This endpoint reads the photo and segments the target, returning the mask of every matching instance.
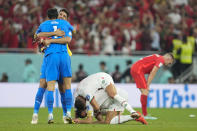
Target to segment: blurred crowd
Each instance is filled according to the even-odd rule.
[[[127,60],[126,62],[127,68],[126,68],[122,71],[120,71],[120,67],[117,63],[117,65],[114,65],[114,70],[111,72],[108,71],[107,64],[105,61],[101,61],[100,64],[100,72],[105,72],[111,75],[115,83],[134,83],[134,79],[132,77],[130,73],[130,69],[132,65],[133,64],[131,60]],[[153,83],[166,84],[168,83],[173,84],[178,83],[180,82],[176,81],[172,73],[169,69],[168,67],[162,67],[160,71],[157,74],[155,79],[154,77]],[[88,74],[84,69],[83,64],[79,64],[78,69],[73,75],[72,77],[72,81],[75,82],[79,82],[88,76]],[[194,75],[191,76],[182,83],[197,83],[197,77]]]
[[[178,38],[176,37],[191,36],[197,38],[197,0],[0,0],[0,48],[33,48],[32,41],[32,37],[40,23],[47,19],[46,13],[48,9],[53,7],[58,9],[65,8],[69,10],[70,14],[69,23],[78,25],[78,31],[75,35],[70,45],[71,50],[78,53],[99,54],[105,54],[112,55],[118,53],[129,55],[131,55],[133,51],[157,51],[168,52],[173,50],[173,39]]]

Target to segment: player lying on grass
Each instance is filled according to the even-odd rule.
[[[143,124],[148,124],[140,113],[135,111],[129,104],[127,101],[128,97],[128,95],[126,91],[120,89],[116,89],[114,85],[114,82],[112,78],[109,74],[101,72],[102,73],[97,73],[89,76],[81,81],[76,89],[76,90],[74,94],[75,98],[75,113],[76,117],[74,120],[75,123],[86,124],[94,123],[109,124],[117,124],[125,122],[131,120],[135,120],[140,122]],[[121,115],[122,111],[123,113],[125,109],[130,112],[130,115]],[[93,122],[93,121],[93,116],[99,121]],[[107,115],[106,116],[105,120],[103,119],[103,115]],[[80,118],[87,118],[85,119],[78,119]]]

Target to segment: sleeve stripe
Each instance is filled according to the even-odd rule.
[[[90,104],[94,98],[94,97],[90,100]]]

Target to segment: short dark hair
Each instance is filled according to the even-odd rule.
[[[83,65],[81,64],[79,64],[79,69],[83,70],[81,69],[83,69]]]
[[[119,70],[119,65],[116,65],[115,68],[117,70]]]
[[[56,8],[51,8],[47,10],[47,15],[49,19],[57,19],[58,15],[58,12]]]
[[[33,61],[29,58],[27,58],[25,62],[31,64],[32,62]]]
[[[69,13],[67,9],[65,8],[64,8],[59,11],[61,12],[65,12],[67,15],[67,19],[69,17]]]
[[[80,110],[84,110],[86,106],[85,105],[83,101],[81,99],[77,98],[76,97],[75,104],[74,105],[76,109]]]
[[[75,114],[77,118],[83,118],[85,117],[81,115],[82,111],[86,110],[86,106],[83,101],[79,98],[76,98],[74,106],[76,110],[75,109]]]
[[[173,60],[174,62],[175,59],[173,53],[169,52],[171,53],[167,53]]]
[[[104,65],[105,67],[106,64],[103,60],[102,62],[101,60],[100,65]]]
[[[132,60],[127,60],[126,63],[128,65],[132,64]]]

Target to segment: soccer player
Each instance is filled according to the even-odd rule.
[[[142,112],[144,116],[147,116],[147,97],[149,93],[150,85],[157,72],[159,68],[163,65],[167,66],[172,64],[174,62],[174,58],[172,54],[173,53],[167,53],[162,56],[157,54],[154,54],[143,58],[138,61],[131,66],[130,72],[132,76],[135,81],[135,82],[141,93],[141,97],[140,99],[142,108]],[[144,74],[149,74],[147,80],[145,78]]]
[[[58,83],[60,83],[59,86],[61,96],[61,100],[64,114],[69,112],[70,115],[70,113],[72,102],[72,94],[70,88],[69,82],[66,82],[67,86],[66,86],[62,84],[66,81],[64,78],[62,82],[62,75],[59,79],[59,77],[58,73],[61,73],[56,69],[59,67],[55,66],[56,70],[55,75],[56,73],[56,78],[53,78],[53,76],[51,72],[49,74],[45,73],[47,69],[46,63],[47,61],[47,57],[58,53],[64,56],[64,63],[62,62],[64,66],[65,67],[60,68],[62,72],[61,71],[62,74],[67,76],[71,79],[70,57],[68,56],[65,43],[70,42],[71,38],[66,37],[66,38],[55,39],[51,39],[47,42],[50,46],[46,49],[44,58],[41,70],[40,85],[40,87],[37,92],[36,97],[34,108],[34,112],[31,124],[37,124],[38,119],[38,115],[37,115],[42,101],[46,86],[47,86],[46,82],[47,74],[49,79],[55,79],[59,81]],[[37,32],[37,33],[43,31],[37,35],[43,34],[40,36],[47,35],[56,35],[57,31],[53,32],[55,30],[59,27],[60,29],[65,31],[67,25],[67,27],[69,27],[69,23],[65,21],[61,20],[55,20],[56,18],[53,19],[51,23],[48,22],[49,27],[44,27],[47,25],[42,23]],[[55,80],[54,80],[50,86],[53,86],[48,88],[49,92],[47,95],[49,101],[47,101],[49,106],[49,119],[48,123],[53,123],[53,116],[52,112],[53,100],[53,93]],[[50,9],[49,11],[48,9],[48,13],[50,16],[50,10],[54,16],[54,14],[55,10]],[[55,69],[51,65],[49,68],[48,66],[48,70]],[[68,91],[65,91],[65,87],[66,88],[69,87]],[[53,64],[58,64],[60,63],[56,63],[50,62]],[[58,22],[62,24],[63,25],[58,25]],[[65,110],[66,106],[69,110]],[[49,25],[53,23],[55,24],[53,25]],[[58,43],[59,44],[54,44],[54,43]],[[60,45],[60,44],[64,44],[65,45]],[[69,72],[64,72],[64,71],[68,71]],[[68,36],[70,36],[70,32]],[[67,105],[64,104],[68,103],[67,104]],[[51,29],[52,26],[52,31]]]
[[[76,112],[75,110],[76,118],[77,119],[74,119],[75,123],[82,123],[84,124],[93,123],[93,111],[95,118],[99,121],[95,122],[95,123],[108,124],[116,124],[125,122],[133,119],[137,121],[139,121],[144,124],[148,124],[147,123],[140,113],[135,111],[128,103],[127,101],[128,97],[128,95],[125,91],[121,90],[117,90],[114,85],[114,82],[112,78],[109,74],[102,72],[101,72],[89,76],[82,80],[79,84],[74,94],[75,98],[75,104]],[[130,112],[130,115],[125,116],[121,115],[118,116],[119,112],[123,112],[125,108],[127,110]],[[106,119],[104,120],[103,121],[102,114],[106,113]],[[82,118],[86,117],[88,118],[81,120],[77,118]]]

